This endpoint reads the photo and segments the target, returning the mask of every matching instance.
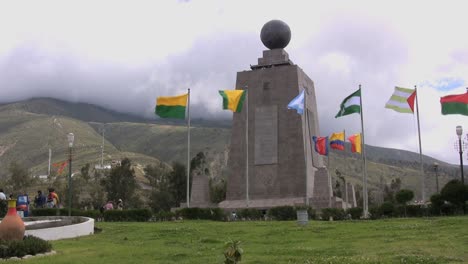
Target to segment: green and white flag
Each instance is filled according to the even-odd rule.
[[[336,118],[354,113],[359,113],[360,115],[361,109],[361,91],[359,88],[358,90],[350,95],[344,99],[340,106],[340,111],[336,114],[335,118]]]
[[[399,87],[395,87],[395,90],[388,102],[386,103],[385,108],[391,109],[397,112],[404,113],[414,113],[414,102],[416,94],[415,90],[413,89],[403,88]]]

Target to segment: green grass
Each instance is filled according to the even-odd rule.
[[[104,231],[92,236],[53,242],[53,247],[57,251],[57,255],[28,260],[24,263],[212,263],[222,263],[224,258],[222,254],[225,242],[230,239],[243,241],[241,246],[244,250],[243,263],[468,263],[468,217],[449,217],[447,218],[401,219],[370,221],[326,222],[312,221],[305,227],[298,227],[295,221],[285,222],[221,222],[199,221],[142,223],[100,223],[96,225]]]

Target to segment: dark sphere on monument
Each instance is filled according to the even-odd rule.
[[[278,49],[285,48],[288,44],[291,38],[291,31],[288,25],[284,22],[280,20],[271,20],[264,25],[261,31],[260,37],[262,42],[267,48],[272,49]]]

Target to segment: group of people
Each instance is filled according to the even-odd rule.
[[[4,192],[4,190],[0,188],[0,200],[7,200],[7,196],[6,195]],[[8,197],[8,199],[16,199],[16,197],[12,194],[11,193]],[[23,195],[27,196],[26,194]]]
[[[115,209],[119,210],[123,210],[123,203],[122,199],[118,199],[117,203],[114,207],[114,203],[113,201],[109,201],[104,205],[100,208],[101,213],[106,210],[111,210]]]
[[[48,189],[49,193],[46,197],[41,190],[38,190],[36,195],[34,199],[34,204],[35,208],[59,208],[60,202],[59,195],[55,192],[54,188],[50,188]]]

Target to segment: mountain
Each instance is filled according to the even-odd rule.
[[[186,164],[187,142],[187,129],[184,122],[174,122],[165,119],[151,120],[120,113],[97,106],[83,103],[71,103],[54,99],[40,98],[0,105],[0,179],[8,176],[8,164],[14,161],[28,168],[31,174],[47,174],[48,148],[52,148],[52,162],[64,161],[68,156],[66,134],[73,131],[76,140],[73,155],[75,169],[87,163],[96,164],[100,163],[102,138],[101,132],[104,127],[105,147],[105,163],[127,157],[142,166],[161,162],[170,163],[176,161]],[[366,145],[370,189],[377,195],[382,192],[382,186],[397,178],[401,179],[404,187],[411,188],[418,194],[420,189],[419,154],[408,151]],[[191,155],[195,156],[198,152],[204,152],[208,158],[212,177],[225,177],[230,138],[230,124],[226,120],[219,122],[215,120],[198,120],[191,129]],[[334,178],[336,168],[353,183],[360,185],[362,181],[362,170],[360,156],[346,151],[332,151],[329,160],[329,170]],[[435,191],[435,174],[432,166],[434,162],[439,162],[440,187],[448,180],[459,176],[458,166],[440,161],[428,156],[424,156],[424,169],[428,194]]]

